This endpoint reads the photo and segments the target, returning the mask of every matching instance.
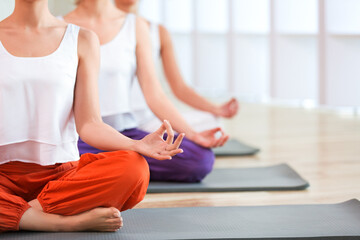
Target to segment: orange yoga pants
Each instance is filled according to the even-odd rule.
[[[0,165],[0,232],[9,231],[15,231],[19,230],[19,223],[23,214],[30,206],[27,202],[37,198],[43,208],[44,212],[63,215],[74,215],[98,207],[115,207],[121,211],[124,211],[133,207],[143,199],[146,193],[149,181],[149,170],[147,162],[142,156],[135,152],[129,151],[117,151],[95,154],[86,154],[82,155],[79,161],[65,163],[48,166],[43,166],[31,163],[15,162],[11,162]]]

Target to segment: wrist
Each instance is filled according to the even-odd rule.
[[[140,148],[140,140],[136,140],[130,139],[129,147],[128,149],[132,151],[138,152],[139,154]]]
[[[216,105],[215,104],[212,108],[211,113],[216,116],[220,116],[221,114],[221,107]]]
[[[186,138],[192,141],[195,141],[196,140],[197,132],[195,130],[191,129],[190,130],[185,132],[185,134]]]

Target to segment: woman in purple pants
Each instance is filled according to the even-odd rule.
[[[227,141],[228,137],[220,127],[200,132],[196,132],[183,118],[165,95],[158,80],[152,56],[149,28],[147,22],[133,14],[126,13],[116,8],[110,0],[79,0],[77,4],[77,8],[64,17],[65,21],[79,25],[93,31],[98,35],[101,45],[100,54],[101,60],[99,82],[100,104],[103,121],[132,139],[140,139],[148,133],[138,129],[136,122],[131,112],[130,99],[130,89],[135,77],[137,77],[147,103],[154,114],[161,120],[167,119],[176,131],[185,133],[186,137],[183,141],[181,147],[185,152],[174,157],[171,161],[158,162],[151,158],[146,158],[150,168],[150,180],[155,181],[199,182],[212,170],[215,157],[210,148],[221,146]],[[80,153],[97,153],[102,151],[89,146],[80,140],[78,144]],[[214,136],[220,131],[220,137]]]

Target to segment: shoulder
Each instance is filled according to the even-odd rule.
[[[144,18],[139,16],[135,16],[136,20],[136,24],[137,28],[142,28],[149,29],[149,24],[148,20],[147,20]]]
[[[170,36],[170,34],[166,27],[160,24],[158,26],[159,31],[159,35],[162,36]]]
[[[141,16],[135,15],[137,21],[139,21],[143,23],[145,23],[149,26],[151,22],[143,17]]]
[[[9,34],[9,32],[13,31],[13,29],[10,25],[3,21],[0,21],[0,39],[1,41],[1,37],[4,33],[4,35]]]
[[[86,44],[99,44],[99,39],[97,35],[92,31],[88,29],[80,27],[79,32],[79,42]]]
[[[163,48],[169,45],[170,44],[172,44],[170,32],[167,30],[165,26],[159,24],[159,35],[161,46],[161,48]]]
[[[149,25],[146,19],[145,19],[141,17],[136,16],[136,34],[137,42],[143,42],[145,39],[149,39],[150,35],[150,30]]]
[[[3,31],[8,29],[12,27],[11,20],[10,22],[9,17],[6,18],[1,21],[0,22],[0,31]]]
[[[159,32],[169,33],[169,32],[165,26],[161,24],[158,24]]]
[[[85,54],[94,51],[98,51],[99,47],[100,49],[100,44],[98,36],[92,31],[84,28],[80,28],[79,32],[78,43],[79,55]]]

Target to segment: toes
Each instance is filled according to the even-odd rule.
[[[106,222],[108,224],[120,224],[121,221],[120,218],[109,218],[111,219],[107,219]]]
[[[115,229],[120,229],[121,227],[121,225],[119,224],[116,224],[112,225],[108,228]]]
[[[110,208],[111,213],[111,217],[114,218],[120,218],[121,216],[120,211],[117,209],[113,207]]]
[[[116,225],[112,225],[107,228],[106,231],[112,231],[110,232],[119,231],[117,230],[121,229],[122,226],[119,224],[114,224]]]

